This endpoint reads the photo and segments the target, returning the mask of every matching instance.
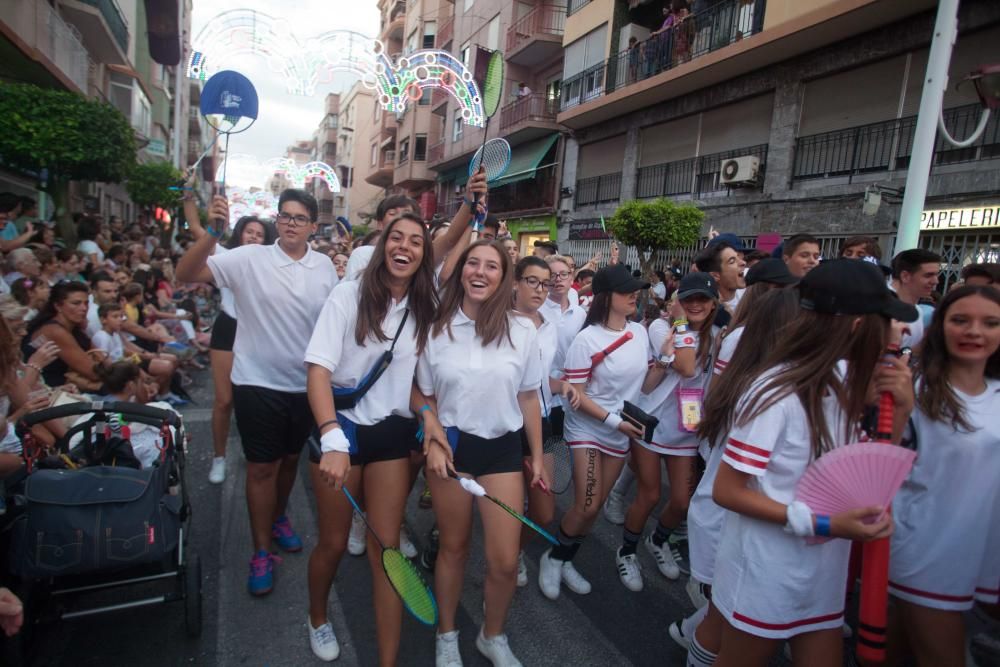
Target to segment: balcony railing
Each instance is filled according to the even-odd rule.
[[[556,165],[551,165],[538,170],[533,178],[520,181],[499,187],[491,190],[489,196],[490,209],[492,213],[509,215],[516,212],[522,213],[552,209],[556,206],[556,189],[558,178]]]
[[[524,122],[555,122],[557,111],[558,101],[554,99],[549,99],[545,93],[530,93],[505,106],[501,110],[500,126],[502,130],[507,130]]]
[[[567,15],[572,15],[577,11],[591,2],[591,0],[569,0],[567,6]]]
[[[602,94],[610,93],[651,77],[760,32],[763,28],[765,0],[724,0],[706,10],[691,16],[674,27],[620,52],[583,72],[563,81],[561,109],[566,110],[588,101]]]
[[[575,202],[576,206],[618,201],[621,193],[621,173],[617,172],[578,180],[575,189]]]
[[[397,17],[404,14],[406,10],[406,4],[404,0],[396,0],[392,7],[390,11],[389,18],[390,22],[394,21]]]
[[[38,3],[38,20],[44,20],[46,25],[44,30],[39,26],[36,46],[82,91],[87,92],[88,76],[88,53],[75,29],[69,25],[53,10],[46,3]]]
[[[917,116],[897,119],[797,138],[792,178],[799,180],[846,176],[849,182],[857,175],[873,172],[894,171],[908,168],[913,145]],[[936,166],[996,158],[1000,158],[1000,121],[993,115],[981,137],[968,148],[955,148],[938,134],[932,165]],[[944,110],[944,123],[953,136],[969,136],[980,120],[981,105],[975,104]]]
[[[536,7],[519,19],[508,29],[506,43],[507,53],[513,52],[532,39],[539,35],[563,36],[567,9],[563,6],[547,5],[542,5]]]
[[[128,53],[129,37],[127,24],[122,13],[115,0],[80,0],[85,4],[95,7],[99,10],[108,25],[115,40],[123,52]]]
[[[758,157],[760,164],[756,186],[759,190],[763,182],[763,173],[766,163],[768,144],[759,145],[643,167],[638,170],[636,198],[649,198],[663,196],[690,195],[697,197],[702,195],[729,191],[729,186],[720,182],[720,164],[727,159],[750,155]]]
[[[445,148],[445,140],[441,138],[441,140],[433,144],[428,147],[427,158],[428,165],[429,164],[437,162],[444,158]]]
[[[381,153],[380,164],[380,168],[392,168],[395,166],[395,162],[396,154],[394,150],[388,150]]]
[[[452,40],[454,33],[454,15],[444,20],[438,28],[435,41],[436,48],[441,49]]]

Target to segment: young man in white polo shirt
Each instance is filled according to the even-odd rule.
[[[374,231],[382,231],[389,222],[405,212],[419,214],[419,205],[417,201],[405,195],[393,195],[382,200],[378,205],[376,211]],[[371,261],[377,238],[370,245],[357,248],[351,253],[345,273],[345,280],[357,280]]]
[[[338,278],[330,260],[309,248],[308,240],[317,230],[318,205],[314,197],[302,190],[288,189],[281,193],[276,221],[279,239],[274,245],[245,245],[222,254],[212,254],[222,229],[208,226],[205,234],[184,254],[175,271],[180,282],[208,282],[231,289],[240,318],[233,349],[234,361],[232,374],[234,411],[247,463],[246,493],[254,548],[248,584],[251,595],[264,595],[273,588],[273,557],[269,550],[272,539],[285,551],[300,551],[303,545],[285,516],[285,507],[295,479],[299,454],[314,423],[306,394],[306,370],[302,360],[319,314]],[[215,197],[209,217],[216,222],[229,220],[228,205],[224,197]]]

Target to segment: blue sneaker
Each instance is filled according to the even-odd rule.
[[[256,553],[250,560],[250,572],[248,580],[248,589],[251,595],[258,596],[262,596],[270,593],[273,588],[273,564],[275,561],[280,562],[280,558],[266,551],[262,550]]]
[[[303,548],[303,544],[300,538],[294,531],[287,517],[283,515],[274,522],[272,526],[272,538],[278,545],[281,550],[287,552],[300,552]]]

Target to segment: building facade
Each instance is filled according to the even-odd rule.
[[[345,216],[352,225],[367,224],[374,215],[377,205],[384,195],[384,189],[371,184],[366,180],[371,168],[368,141],[372,133],[375,101],[371,91],[358,82],[342,98],[336,167],[345,197]]]

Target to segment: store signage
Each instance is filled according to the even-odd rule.
[[[150,155],[162,157],[166,155],[166,143],[162,140],[156,139],[152,139],[146,147],[146,152]]]
[[[569,223],[569,240],[579,240],[583,241],[592,240],[603,240],[609,238],[600,219],[596,220],[578,221],[573,221]]]
[[[922,212],[920,226],[921,231],[935,231],[989,228],[1000,228],[1000,205],[990,206],[937,210],[926,210]]]

